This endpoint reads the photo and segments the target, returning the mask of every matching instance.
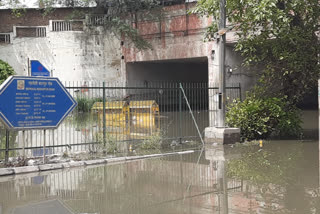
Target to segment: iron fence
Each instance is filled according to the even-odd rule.
[[[76,108],[56,130],[39,130],[17,131],[8,133],[4,128],[0,129],[0,159],[10,156],[39,156],[60,153],[66,151],[74,152],[79,151],[94,151],[100,145],[112,142],[116,143],[119,152],[126,152],[130,146],[127,144],[155,138],[173,144],[178,142],[182,143],[188,141],[197,140],[199,136],[178,83],[174,82],[141,82],[127,84],[123,82],[65,82],[65,86],[78,103]],[[217,109],[216,97],[218,93],[218,87],[199,82],[200,83],[182,83],[185,92],[199,129],[202,130],[211,124]],[[239,83],[227,86],[227,104],[236,99],[241,99],[241,88]],[[47,146],[43,148],[44,141]]]

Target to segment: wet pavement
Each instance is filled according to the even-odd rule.
[[[319,155],[318,142],[312,141],[305,142],[289,141],[264,143],[261,149],[259,145],[212,146],[208,146],[204,149],[191,154],[179,155],[167,157],[141,160],[119,164],[92,166],[84,168],[70,169],[12,177],[0,177],[0,213],[118,213],[176,213],[197,213],[201,214],[212,213],[295,213],[303,214],[320,212],[319,173]]]

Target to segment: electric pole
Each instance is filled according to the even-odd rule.
[[[226,0],[220,0],[220,14],[219,29],[218,34],[220,35],[218,47],[219,55],[219,96],[218,119],[217,124],[218,122],[218,127],[225,127],[225,114],[226,108],[225,110],[226,100],[226,89],[225,68],[225,55],[226,35]]]

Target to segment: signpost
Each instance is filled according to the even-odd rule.
[[[31,65],[31,76],[42,76],[49,77],[50,75],[50,71],[37,60],[32,60],[30,61]]]
[[[0,87],[0,120],[2,120],[8,130],[48,129],[53,129],[57,128],[68,114],[76,107],[77,103],[61,83],[58,78],[48,77],[36,77],[14,76],[10,76]]]

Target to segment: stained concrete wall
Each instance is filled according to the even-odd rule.
[[[14,69],[18,75],[28,75],[28,59],[33,60],[39,60],[48,69],[53,72],[53,76],[58,77],[63,81],[120,81],[125,77],[125,73],[121,65],[121,55],[122,57],[120,40],[108,32],[103,31],[98,27],[91,31],[83,24],[83,31],[69,31],[53,32],[50,20],[64,20],[71,16],[73,8],[59,8],[44,17],[42,10],[34,9],[29,9],[19,18],[13,15],[11,10],[0,10],[0,33],[11,33],[11,44],[0,43],[0,59],[8,62]],[[27,37],[19,34],[21,25],[34,28],[26,28],[35,32],[35,27],[42,26],[46,28],[46,37]],[[79,11],[86,12],[88,9],[82,7]],[[84,19],[83,15],[76,18]]]
[[[127,76],[130,81],[131,78],[142,79],[146,76],[150,76],[155,75],[154,78],[161,78],[156,71],[160,70],[159,66],[155,66],[151,69],[142,66],[149,66],[148,62],[154,62],[166,64],[167,60],[174,60],[187,63],[189,59],[206,58],[208,63],[208,77],[201,79],[204,81],[209,80],[209,82],[217,86],[218,80],[218,54],[217,41],[204,42],[204,34],[205,30],[212,22],[211,18],[201,18],[195,14],[190,15],[186,12],[196,4],[190,3],[170,6],[165,7],[164,17],[160,21],[156,20],[147,20],[143,17],[138,15],[138,21],[132,25],[137,28],[141,35],[153,45],[153,50],[138,51],[131,45],[125,44],[123,51],[127,65]],[[227,74],[227,83],[241,83],[243,88],[241,97],[245,97],[245,92],[251,88],[257,79],[257,68],[246,68],[241,66],[243,58],[233,50],[233,43],[237,39],[234,32],[227,32],[227,38],[228,46],[226,49],[226,65],[229,70],[231,68],[233,72]],[[186,79],[193,81],[197,75],[198,69],[190,67],[187,69],[193,71],[194,75],[185,76],[181,76],[179,72],[173,70],[169,74],[166,69],[162,69],[162,73],[167,79],[179,77],[184,80]],[[136,76],[136,71],[133,71],[138,69],[147,70]],[[130,63],[143,62],[141,68]]]
[[[13,26],[45,26],[49,25],[49,20],[64,20],[69,18],[70,20],[70,15],[72,14],[73,10],[72,8],[61,8],[54,10],[46,15],[44,15],[43,10],[39,9],[27,9],[26,11],[22,11],[22,16],[15,16],[12,10],[4,9],[0,9],[0,33],[8,33],[13,31]],[[85,12],[89,10],[85,8],[78,8],[78,10],[85,13]],[[73,18],[79,19],[84,18],[83,14],[82,16],[74,17]]]
[[[135,76],[135,72],[131,67],[130,63],[135,62],[147,62],[171,60],[186,60],[194,58],[207,58],[208,64],[208,81],[210,86],[217,86],[219,82],[219,69],[218,45],[217,40],[209,42],[203,42],[205,29],[212,23],[211,18],[201,18],[195,14],[190,15],[186,12],[195,5],[191,3],[171,6],[166,7],[163,19],[159,20],[146,20],[146,18],[138,16],[137,22],[132,25],[137,28],[141,35],[153,45],[153,50],[138,51],[131,45],[125,44],[123,50],[128,69],[127,70],[127,77]],[[227,84],[240,83],[242,88],[242,97],[245,97],[246,90],[250,90],[255,83],[259,72],[259,68],[246,68],[241,66],[243,60],[240,55],[233,50],[233,44],[237,39],[235,32],[227,32],[226,64],[227,69],[232,69],[232,73],[227,73],[226,80]],[[210,126],[216,126],[216,121],[217,104],[216,94],[209,93]],[[163,71],[162,73],[168,76],[167,78],[175,77],[174,71],[169,74]],[[197,69],[193,69],[194,75],[190,75],[191,82],[193,77],[197,76]],[[136,78],[143,79],[142,75]],[[151,76],[153,71],[149,71]]]
[[[124,74],[121,70],[121,54],[120,41],[110,34],[101,34],[95,35],[82,32],[49,32],[47,27],[47,36],[40,38],[14,38],[11,44],[6,44],[0,45],[0,58],[10,64],[18,75],[28,75],[28,58],[31,60],[38,60],[46,66],[49,70],[53,72],[53,76],[58,77],[63,81],[79,81],[83,80],[90,81],[115,81],[123,79]]]

